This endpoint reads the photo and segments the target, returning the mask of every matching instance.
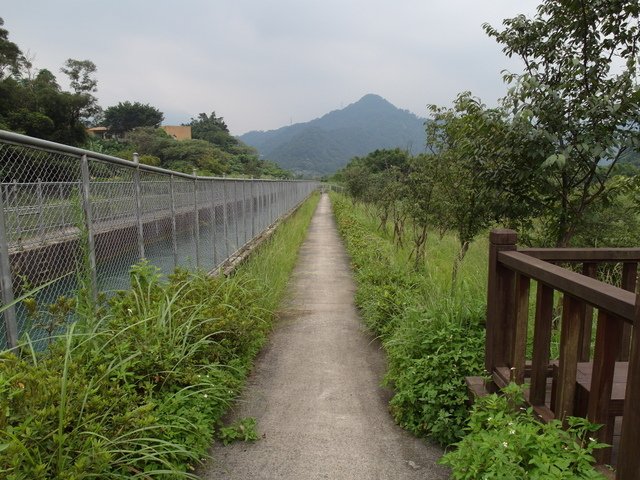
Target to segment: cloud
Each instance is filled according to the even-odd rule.
[[[491,104],[504,93],[500,72],[503,68],[519,68],[516,61],[506,59],[499,46],[482,31],[481,24],[486,21],[499,26],[501,19],[523,12],[531,15],[537,2],[504,0],[427,2],[420,0],[326,0],[322,2],[307,0],[216,0],[111,2],[31,0],[4,5],[2,14],[13,41],[36,54],[36,66],[58,72],[66,58],[89,58],[98,65],[99,98],[104,107],[126,100],[147,102],[163,110],[168,121],[179,123],[200,112],[215,112],[225,118],[234,134],[253,129],[273,129],[293,121],[306,121],[352,102],[367,93],[378,93],[397,105],[424,116],[427,103],[448,104],[461,90],[471,90]]]

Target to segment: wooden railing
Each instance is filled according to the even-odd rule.
[[[616,478],[623,480],[640,479],[640,456],[637,451],[640,440],[640,336],[632,333],[640,313],[640,304],[635,291],[640,249],[517,249],[517,234],[510,230],[493,230],[490,235],[486,338],[486,368],[496,386],[501,387],[512,381],[520,384],[528,383],[525,396],[542,421],[574,415],[586,416],[590,421],[604,425],[597,433],[600,442],[612,443],[614,436],[615,417],[622,415],[622,428],[617,453]],[[622,263],[621,281],[619,287],[595,279],[599,264]],[[526,356],[529,327],[529,311],[532,280],[536,283],[535,311],[531,315],[534,325],[530,360]],[[611,463],[611,449],[598,450],[597,459],[598,463]],[[559,358],[551,359],[551,341],[559,336]],[[561,310],[559,329],[554,336],[554,314]],[[597,311],[595,341],[592,332],[594,311]],[[561,297],[561,309],[553,302],[556,291]],[[572,264],[571,270],[553,263]]]

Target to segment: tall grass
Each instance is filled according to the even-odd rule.
[[[372,331],[379,335],[388,354],[389,366],[386,380],[396,391],[390,403],[391,410],[397,422],[418,435],[427,436],[446,446],[461,437],[467,417],[465,376],[483,374],[486,271],[486,243],[482,240],[473,243],[460,269],[456,286],[451,285],[453,263],[460,246],[452,235],[439,236],[432,233],[428,238],[425,262],[417,266],[410,256],[410,248],[397,247],[389,233],[379,228],[378,220],[362,205],[356,205],[341,195],[332,195],[338,225],[351,258],[357,284],[356,301],[366,323]]]
[[[93,313],[85,325],[80,317],[77,328],[73,325],[44,352],[36,352],[26,340],[17,351],[0,353],[0,477],[10,479],[148,478],[195,478],[190,471],[195,463],[205,457],[213,438],[215,425],[239,392],[255,354],[264,342],[271,327],[297,252],[317,202],[315,195],[272,236],[231,278],[212,278],[200,273],[177,271],[167,279],[161,277],[155,268],[143,262],[131,269],[131,289],[120,293]]]

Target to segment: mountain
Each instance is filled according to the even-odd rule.
[[[264,159],[274,161],[283,168],[307,175],[319,175],[330,174],[343,167],[353,156],[363,156],[377,149],[400,147],[416,154],[424,151],[425,137],[424,120],[405,110],[399,109],[378,95],[368,94],[356,102],[340,110],[336,110],[309,122],[296,124],[269,131],[251,131],[239,137],[241,141],[256,148]]]

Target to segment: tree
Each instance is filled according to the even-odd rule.
[[[436,184],[437,179],[434,173],[438,167],[437,158],[433,155],[422,154],[411,158],[409,173],[403,177],[405,199],[402,204],[402,208],[406,211],[411,221],[413,233],[413,249],[411,255],[413,255],[416,268],[424,261],[426,254],[426,243],[429,230],[434,224],[439,212],[434,206],[436,199],[434,194],[437,189]]]
[[[503,148],[508,128],[503,112],[498,109],[489,109],[467,91],[457,97],[452,108],[443,108],[432,105],[430,109],[434,121],[427,123],[427,145],[437,159],[431,173],[435,180],[436,196],[439,200],[436,212],[438,220],[456,233],[460,246],[452,271],[452,285],[455,285],[458,270],[474,238],[504,212],[500,189],[493,186],[485,178],[481,172],[505,155]]]
[[[181,141],[175,141],[169,146],[163,149],[162,156],[163,160],[168,168],[190,173],[195,167],[200,175],[220,175],[226,172],[226,165],[229,160],[229,155],[210,143],[203,140],[185,140]]]
[[[76,94],[87,93],[92,93],[97,91],[97,80],[92,75],[96,72],[97,68],[93,62],[89,60],[77,60],[69,58],[65,63],[65,66],[60,69],[70,78],[70,86]]]
[[[96,65],[89,61],[67,61],[67,67],[72,74],[77,76],[74,93],[62,91],[54,75],[46,69],[41,70],[34,74],[30,71],[31,65],[16,44],[9,41],[8,31],[0,27],[0,127],[48,140],[74,145],[82,145],[87,137],[84,126],[81,122],[82,112],[89,112],[96,101],[91,92],[95,91],[95,80],[90,79]],[[81,91],[86,87],[91,91]],[[4,24],[0,17],[0,26]]]
[[[231,136],[227,126],[222,117],[217,117],[214,111],[210,116],[205,113],[200,113],[196,119],[192,118],[187,125],[191,126],[192,132],[192,138],[205,140],[218,146],[226,147],[238,144],[238,140]]]
[[[70,78],[70,86],[77,98],[75,102],[77,106],[76,114],[78,118],[83,124],[87,125],[91,123],[93,118],[101,116],[102,110],[97,102],[97,98],[93,95],[97,90],[97,81],[93,76],[97,70],[96,64],[89,60],[83,60],[67,59],[65,66],[60,69]]]
[[[104,123],[114,134],[122,134],[131,130],[137,127],[158,127],[164,119],[164,115],[156,108],[147,104],[143,104],[139,102],[133,102],[126,101],[118,103],[118,105],[107,108],[104,112]]]
[[[8,30],[2,28],[4,24],[4,20],[0,17],[0,80],[9,76],[19,77],[24,69],[28,64],[28,62],[22,52],[18,45],[8,39],[9,34]]]
[[[503,101],[516,122],[526,123],[531,128],[527,136],[536,140],[537,150],[534,157],[513,155],[514,166],[503,170],[512,173],[525,169],[535,169],[539,174],[534,194],[540,198],[557,246],[568,246],[583,215],[608,195],[608,181],[620,157],[629,149],[640,145],[638,122],[640,118],[640,92],[636,81],[640,35],[640,3],[636,0],[546,0],[540,5],[534,19],[529,19],[522,15],[504,21],[504,29],[500,31],[485,23],[484,30],[504,46],[503,50],[507,55],[520,57],[526,66],[522,74],[505,74],[505,80],[513,85]],[[513,176],[504,179],[511,184],[515,184]]]

